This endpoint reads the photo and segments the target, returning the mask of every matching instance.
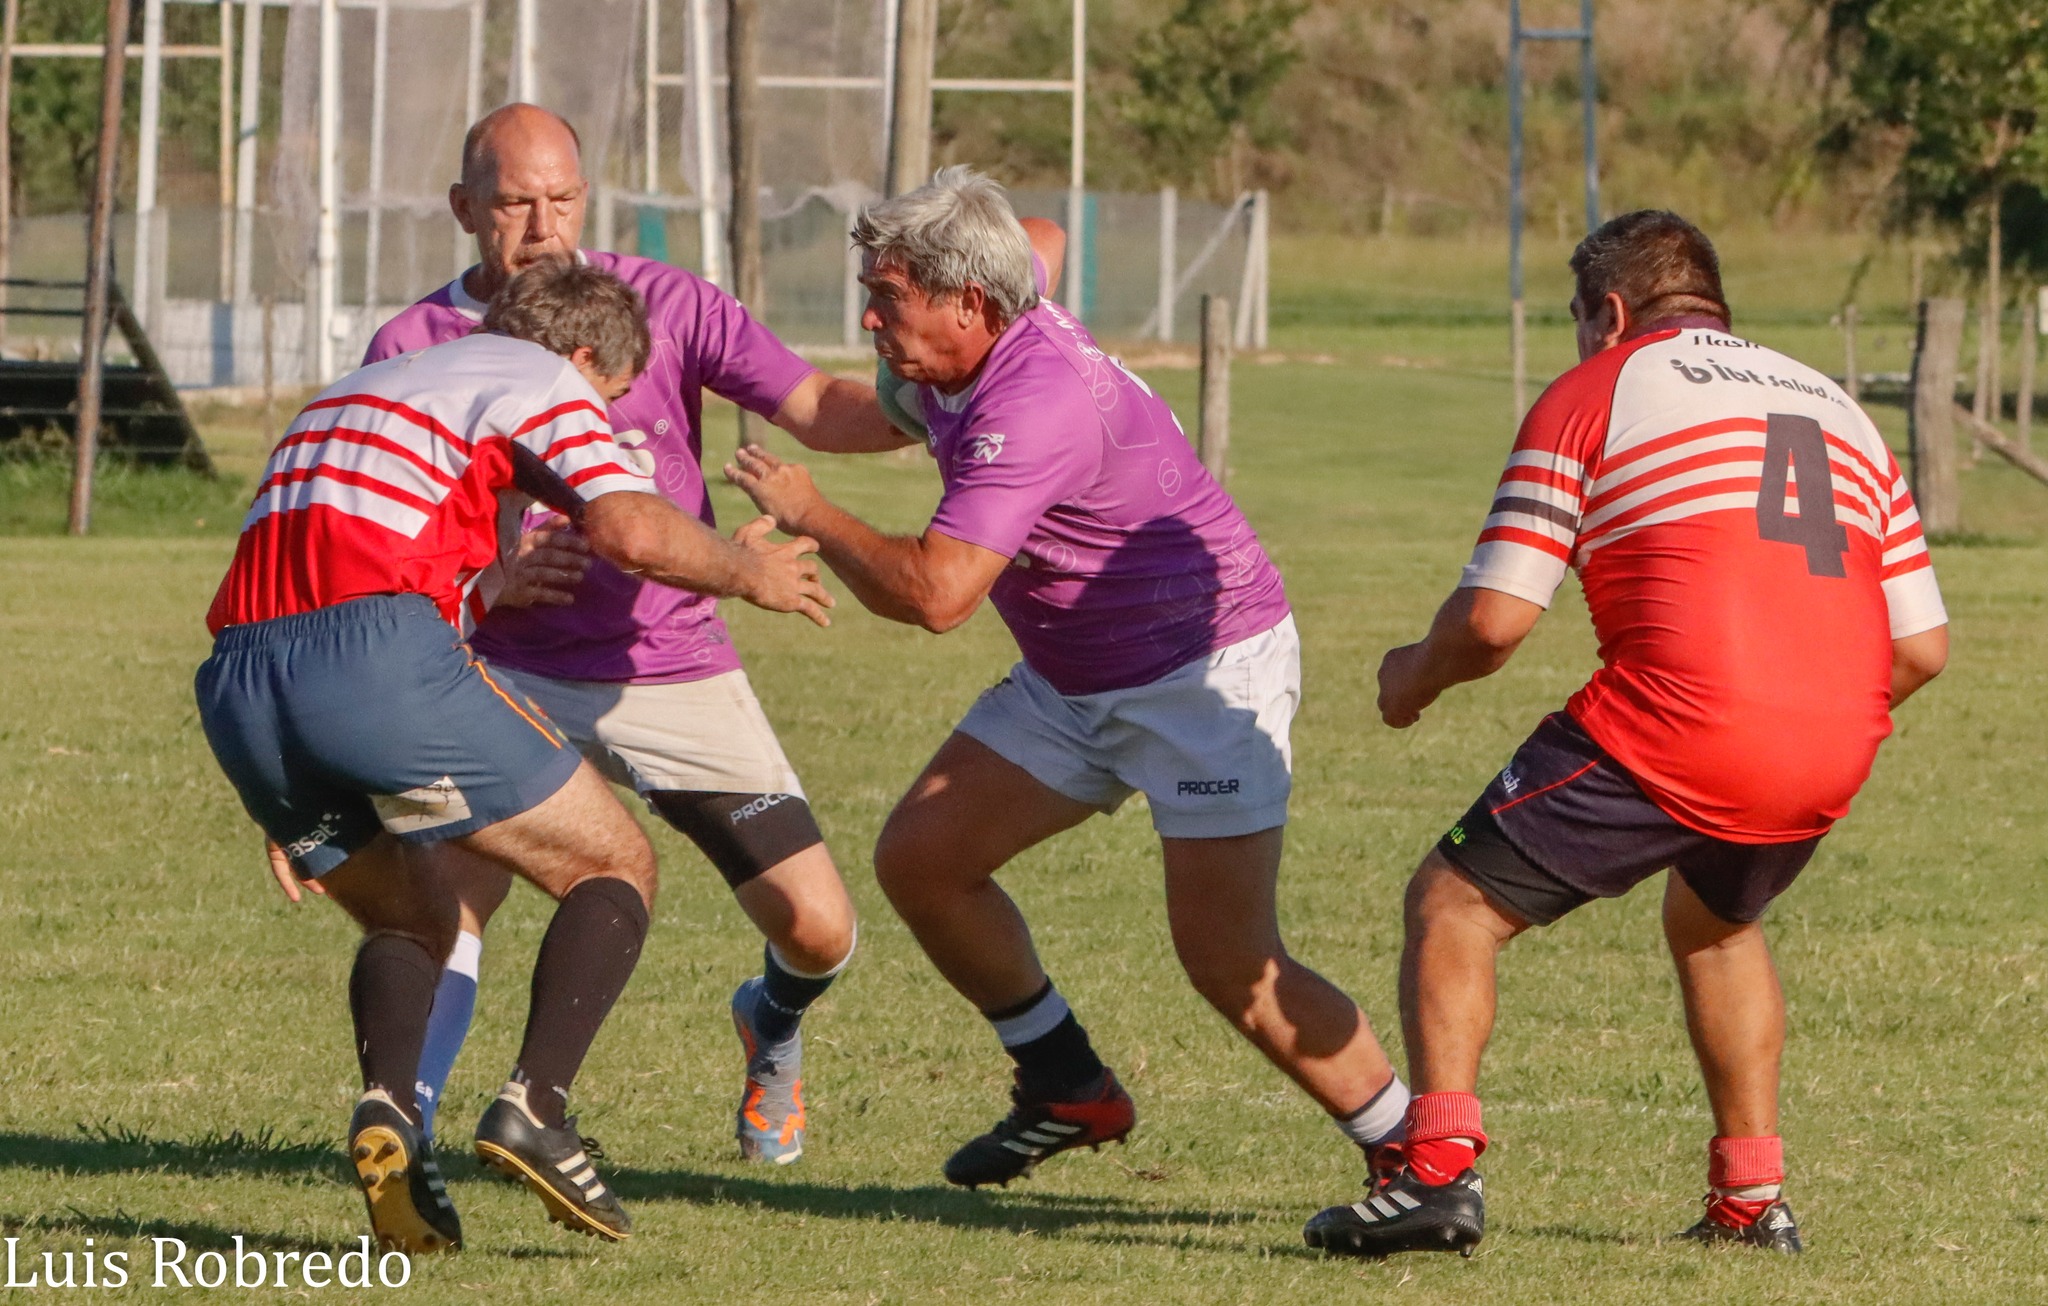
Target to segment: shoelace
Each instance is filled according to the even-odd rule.
[[[565,1118],[563,1127],[570,1132],[576,1134],[580,1146],[590,1160],[602,1160],[607,1158],[601,1143],[593,1137],[581,1135],[578,1126],[578,1117],[570,1116]]]

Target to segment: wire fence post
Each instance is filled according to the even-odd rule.
[[[113,218],[129,21],[129,0],[107,0],[100,118],[89,239],[73,476],[68,523],[68,533],[80,537],[90,530],[94,472],[101,415],[101,387],[111,294]]]
[[[1954,397],[1965,316],[1965,302],[1952,298],[1932,298],[1921,301],[1912,376],[1910,438],[1911,488],[1926,531],[1930,534],[1954,531],[1960,522]]]
[[[759,0],[727,0],[728,129],[729,167],[732,193],[729,217],[729,234],[736,298],[758,317],[765,311],[762,265],[760,197],[760,155],[758,129],[758,58]],[[742,406],[738,411],[738,441],[742,446],[754,443],[753,416]]]
[[[2031,450],[2031,434],[2037,377],[2037,366],[2040,344],[2043,302],[2048,299],[2048,286],[2037,290],[2029,287],[2021,295],[2022,312],[2016,417],[2016,435],[2018,444],[2022,449]]]
[[[1842,317],[1845,363],[1844,389],[1850,401],[1860,403],[1860,380],[1858,368],[1857,347],[1858,308],[1853,302],[1844,306]]]
[[[1177,250],[1176,246],[1178,217],[1177,188],[1168,185],[1159,191],[1158,269],[1159,277],[1157,305],[1157,338],[1164,343],[1173,339],[1176,304]]]
[[[4,16],[0,16],[0,283],[11,274],[12,203],[11,110],[14,52],[18,34],[20,0],[4,0]],[[5,308],[7,288],[0,284],[0,343],[4,343],[6,332]]]
[[[1225,481],[1230,411],[1229,380],[1232,335],[1229,302],[1223,297],[1204,293],[1202,300],[1201,362],[1197,453],[1204,466],[1219,484]]]

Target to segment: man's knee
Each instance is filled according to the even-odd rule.
[[[1258,1007],[1270,997],[1288,958],[1279,940],[1261,931],[1255,936],[1237,936],[1229,928],[1210,921],[1202,927],[1175,929],[1174,937],[1175,953],[1193,989],[1226,1018],[1243,1028]]]
[[[924,821],[899,806],[888,818],[878,838],[873,857],[875,875],[879,886],[899,912],[914,907],[927,896],[931,888],[935,857],[941,854]]]
[[[1404,895],[1404,927],[1411,940],[1443,927],[1483,930],[1502,944],[1528,927],[1528,922],[1508,912],[1454,866],[1441,852],[1432,849],[1412,876]]]

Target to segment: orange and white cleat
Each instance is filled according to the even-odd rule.
[[[800,1031],[780,1043],[764,1045],[754,1031],[753,1016],[763,983],[758,976],[741,983],[731,1000],[732,1018],[746,1056],[746,1075],[741,1103],[736,1114],[736,1136],[744,1159],[783,1165],[794,1163],[802,1156],[807,1121],[802,1091],[802,1040]]]

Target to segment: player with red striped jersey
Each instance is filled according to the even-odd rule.
[[[591,1166],[563,1109],[570,1081],[637,961],[656,883],[652,851],[637,825],[548,718],[472,653],[457,629],[482,611],[498,546],[498,492],[519,487],[575,518],[595,553],[660,583],[740,598],[823,622],[829,604],[805,539],[771,546],[763,517],[728,542],[657,494],[614,442],[603,408],[645,366],[650,346],[643,305],[631,288],[600,269],[546,262],[518,276],[492,304],[480,334],[364,368],[327,389],[297,417],[269,461],[231,565],[207,618],[216,642],[195,683],[207,741],[250,813],[298,875],[315,882],[364,927],[348,991],[364,1088],[350,1123],[350,1151],[379,1241],[405,1253],[456,1248],[462,1233],[416,1113],[413,1086],[437,978],[458,931],[450,873],[484,864],[524,876],[559,902],[536,961],[527,1031],[509,1084],[478,1126],[477,1150],[485,1162],[528,1183],[560,1223],[612,1240],[627,1236],[629,1219]]]
[[[1470,1249],[1484,1231],[1480,1181],[1471,1164],[1487,1145],[1475,1086],[1495,1011],[1495,954],[1513,936],[1669,868],[1663,919],[1717,1129],[1709,1145],[1707,1212],[1685,1236],[1799,1252],[1802,1242],[1781,1190],[1784,1172],[1776,1099],[1785,1027],[1784,1000],[1759,920],[1849,808],[1900,703],[1940,671],[1947,657],[1946,618],[1910,490],[1874,425],[1830,378],[1733,332],[1712,244],[1673,213],[1641,210],[1607,222],[1573,253],[1580,364],[1549,387],[1524,421],[1468,567],[1422,642],[1389,651],[1380,669],[1380,712],[1390,726],[1410,727],[1447,687],[1495,672],[1533,627],[1569,568],[1577,571],[1599,642],[1600,668],[1562,711],[1547,717],[1419,868],[1409,886],[1400,994],[1414,1088],[1401,1173],[1362,1202],[1323,1211],[1304,1230],[1310,1245],[1364,1256],[1419,1249]]]

